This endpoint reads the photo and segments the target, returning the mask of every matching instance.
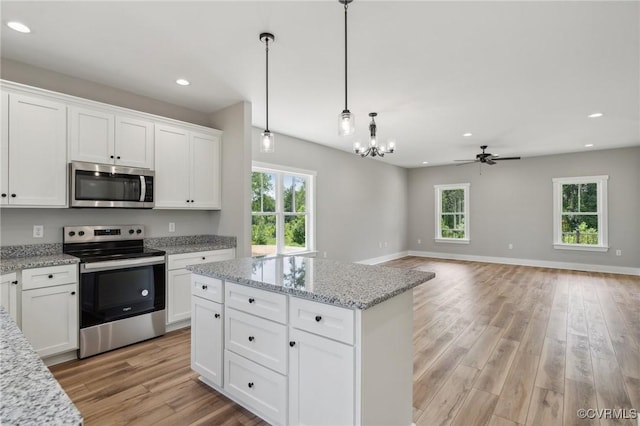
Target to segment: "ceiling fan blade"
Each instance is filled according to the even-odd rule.
[[[486,158],[484,162],[485,163],[490,165],[494,165],[497,163],[490,158]]]
[[[480,160],[472,159],[466,159],[464,160],[455,160],[453,161],[460,162],[476,162]]]
[[[519,160],[522,158],[520,157],[502,157],[498,158],[493,158],[493,160]]]
[[[457,166],[464,165],[468,164],[475,163],[479,162],[479,160],[453,160],[456,161],[465,161],[467,162],[463,162],[455,164]]]

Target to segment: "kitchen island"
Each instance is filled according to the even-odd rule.
[[[413,288],[433,278],[434,273],[348,263],[302,256],[286,256],[260,259],[244,258],[192,266],[192,368],[200,374],[202,381],[273,424],[390,425],[412,425],[412,348]]]

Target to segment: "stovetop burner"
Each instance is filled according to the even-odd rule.
[[[165,251],[144,247],[144,225],[116,225],[114,226],[72,226],[63,228],[63,252],[80,258],[83,263],[113,260],[140,258],[165,255]]]

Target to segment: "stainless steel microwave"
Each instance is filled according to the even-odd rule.
[[[118,208],[154,208],[154,172],[150,170],[82,162],[70,162],[70,207]]]

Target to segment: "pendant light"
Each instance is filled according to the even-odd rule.
[[[345,67],[345,79],[344,83],[345,91],[345,103],[344,110],[339,115],[339,135],[344,136],[352,135],[355,131],[355,116],[349,110],[347,104],[347,14],[348,4],[354,0],[337,0],[344,5],[344,33],[345,47],[344,51],[345,55],[344,61]]]
[[[269,80],[268,67],[269,42],[274,42],[275,38],[273,34],[264,32],[266,33],[261,33],[259,37],[262,42],[265,43],[266,57],[266,123],[265,130],[261,133],[260,146],[260,152],[267,153],[273,153],[275,150],[275,140],[274,136],[269,129],[269,122],[268,85]]]
[[[360,155],[363,157],[369,156],[374,157],[378,156],[382,157],[386,154],[390,154],[395,152],[396,145],[394,140],[388,142],[388,145],[378,145],[377,126],[375,122],[376,112],[372,112],[368,114],[371,118],[371,122],[369,126],[370,134],[370,138],[368,146],[362,146],[359,142],[355,142],[353,146],[354,153]]]

